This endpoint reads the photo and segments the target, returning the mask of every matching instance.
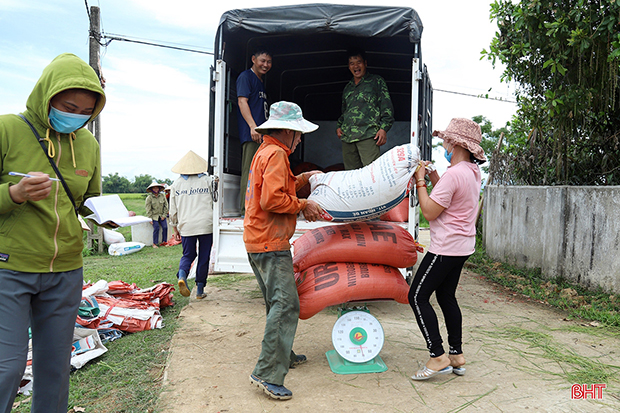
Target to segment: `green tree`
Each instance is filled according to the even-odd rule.
[[[147,175],[142,175],[136,176],[132,185],[132,192],[137,193],[141,193],[145,192],[147,187],[154,181],[158,181],[155,178],[150,175],[146,174]]]
[[[496,0],[491,5],[491,19],[497,21],[498,29],[489,49],[481,52],[495,65],[498,61],[506,66],[501,79],[517,82],[518,112],[512,125],[513,133],[522,136],[513,142],[519,146],[512,148],[514,181],[532,184],[574,184],[581,185],[620,184],[620,173],[616,173],[620,163],[620,89],[618,83],[620,71],[620,0],[523,0],[517,3],[510,0]]]
[[[132,186],[131,182],[127,178],[119,176],[116,172],[114,175],[110,174],[103,178],[102,189],[104,193],[127,193],[131,192]]]

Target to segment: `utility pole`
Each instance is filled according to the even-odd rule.
[[[91,6],[90,11],[89,58],[89,64],[95,71],[101,80],[100,51],[100,11],[99,7]],[[101,147],[100,115],[89,124],[89,129]]]
[[[100,58],[100,8],[92,5],[90,8],[89,58],[89,64],[95,71],[100,80],[102,80]],[[103,230],[95,227],[91,220],[88,223],[90,230],[87,235],[87,248],[92,249],[93,245],[93,241],[97,241],[98,252],[103,253]],[[99,144],[101,153],[101,114],[87,126]],[[99,160],[99,171],[101,171],[101,160]],[[103,87],[103,82],[101,82]]]

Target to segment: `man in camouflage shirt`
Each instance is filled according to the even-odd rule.
[[[385,80],[380,76],[367,73],[367,64],[363,51],[351,51],[349,55],[349,69],[353,75],[353,79],[344,87],[342,99],[342,114],[338,120],[337,134],[342,143],[344,165],[346,170],[358,169],[371,163],[380,157],[380,147],[387,142],[387,133],[394,122],[393,107]]]

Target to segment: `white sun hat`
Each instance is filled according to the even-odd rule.
[[[269,119],[255,129],[259,133],[264,134],[273,129],[287,129],[297,131],[304,133],[309,133],[318,129],[318,125],[312,123],[304,119],[303,117],[301,108],[295,103],[284,101],[280,101],[271,105]]]

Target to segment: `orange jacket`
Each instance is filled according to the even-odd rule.
[[[265,135],[261,144],[252,161],[249,174],[245,205],[244,231],[243,238],[247,252],[252,253],[290,250],[291,246],[289,241],[295,231],[297,214],[305,209],[307,205],[307,200],[296,198],[296,190],[307,184],[308,180],[304,174],[295,177],[291,170],[288,157],[292,151],[278,140],[272,137]]]

